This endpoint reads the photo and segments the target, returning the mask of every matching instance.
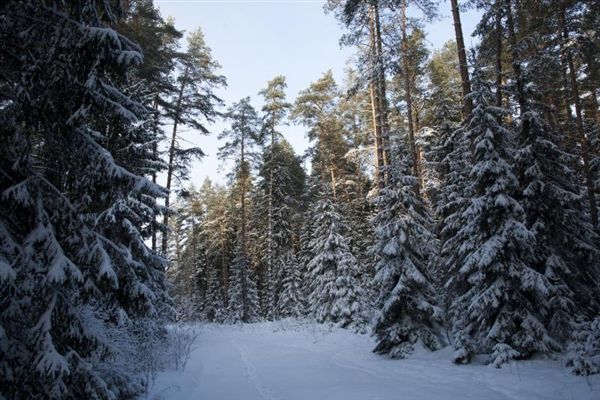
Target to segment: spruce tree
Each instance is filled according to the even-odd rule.
[[[140,352],[150,333],[165,334],[161,319],[169,303],[164,280],[165,260],[146,246],[149,229],[160,210],[156,200],[167,193],[145,177],[157,172],[158,160],[149,145],[157,140],[151,127],[152,113],[130,87],[129,75],[142,61],[141,48],[111,28],[122,11],[115,3],[88,0],[79,2],[54,2],[51,6],[39,1],[12,1],[1,4],[0,41],[11,44],[0,51],[3,68],[3,95],[5,99],[0,110],[0,277],[0,397],[49,399],[62,398],[130,398],[140,395],[144,388],[140,360],[149,355]],[[23,52],[18,58],[11,54],[16,47]]]
[[[206,209],[206,215],[202,223],[199,240],[203,243],[206,263],[204,267],[207,283],[203,316],[210,321],[221,322],[226,314],[226,297],[229,275],[229,265],[233,256],[235,238],[232,215],[228,208],[228,196],[226,188],[219,186],[214,186],[210,181],[206,180],[201,187],[201,192],[205,193]]]
[[[317,226],[310,244],[311,251],[314,255],[308,264],[308,277],[310,281],[309,311],[316,321],[322,323],[332,323],[341,327],[350,327],[354,329],[362,329],[366,321],[366,298],[358,279],[360,270],[355,257],[351,254],[347,239],[343,236],[346,232],[346,227],[336,207],[330,197],[332,192],[325,191],[322,198],[317,202],[314,214]]]
[[[556,342],[550,337],[544,324],[547,308],[544,300],[550,288],[547,277],[533,268],[532,255],[535,248],[535,235],[526,227],[523,207],[515,198],[518,188],[518,182],[510,163],[510,133],[498,122],[502,110],[492,106],[493,94],[484,80],[481,69],[476,69],[473,76],[473,97],[475,108],[466,133],[469,140],[473,143],[474,159],[470,173],[471,183],[467,191],[472,194],[468,206],[462,214],[464,225],[457,232],[456,239],[460,244],[456,260],[452,267],[447,285],[454,298],[451,305],[451,329],[454,336],[455,362],[468,362],[474,352],[491,353],[491,363],[498,367],[511,360],[526,357],[535,352],[548,352],[557,348]]]
[[[220,271],[215,265],[208,267],[207,276],[207,290],[204,299],[204,303],[202,311],[202,318],[210,322],[215,322],[219,323],[224,321],[226,316],[226,310],[224,300],[224,296]]]
[[[228,316],[231,321],[253,322],[259,317],[259,308],[258,295],[254,273],[249,257],[248,238],[248,214],[249,201],[248,197],[251,187],[251,165],[255,158],[253,150],[259,139],[257,127],[258,121],[257,113],[250,103],[250,98],[244,98],[230,107],[226,115],[231,122],[231,128],[222,132],[218,138],[228,140],[219,150],[220,157],[224,158],[234,156],[237,160],[232,177],[234,184],[232,192],[232,203],[235,207],[235,224],[238,231],[234,256],[229,267],[229,283],[227,287],[228,301]]]
[[[204,297],[206,289],[206,270],[208,262],[206,255],[206,242],[202,239],[201,230],[203,221],[206,217],[199,192],[193,186],[181,193],[176,203],[174,217],[171,221],[171,234],[169,238],[171,262],[167,271],[167,275],[173,285],[171,293],[174,299],[179,319],[197,319],[202,311]]]
[[[572,339],[569,343],[567,357],[567,366],[570,366],[573,373],[577,375],[588,375],[600,373],[600,317],[597,316],[589,320],[585,319],[581,321],[576,321],[573,325]]]
[[[287,86],[286,81],[284,76],[277,76],[273,80],[269,81],[266,88],[262,90],[259,94],[263,96],[265,103],[262,109],[265,114],[262,132],[263,136],[268,136],[269,144],[267,150],[268,156],[265,160],[264,164],[266,175],[267,188],[266,192],[267,206],[266,259],[266,264],[267,286],[270,296],[277,294],[278,288],[277,282],[273,282],[276,275],[280,274],[280,271],[276,271],[274,260],[278,255],[275,251],[274,244],[274,197],[276,169],[278,169],[275,147],[279,140],[281,135],[278,131],[278,127],[283,121],[292,105],[285,101],[285,89]],[[274,309],[276,306],[276,297],[269,299],[267,307],[267,313],[270,318],[274,318]]]
[[[573,322],[573,315],[590,310],[598,309],[598,284],[594,282],[598,273],[598,238],[590,224],[586,222],[581,205],[584,200],[576,184],[576,173],[571,168],[574,156],[558,149],[556,135],[536,111],[529,111],[523,114],[521,125],[527,124],[527,137],[521,137],[521,146],[516,155],[516,168],[520,178],[522,203],[525,211],[527,226],[535,237],[535,247],[533,257],[536,270],[547,277],[549,281],[547,326],[554,337],[563,342],[569,335]]]
[[[227,319],[232,322],[256,322],[259,318],[259,308],[258,293],[254,273],[247,256],[239,243],[230,266],[230,274],[228,292],[228,312]]]
[[[281,280],[284,275],[283,271],[277,269],[279,265],[278,260],[289,251],[293,249],[295,238],[298,234],[296,224],[297,214],[300,210],[301,196],[304,188],[305,174],[299,157],[295,155],[290,144],[283,139],[279,139],[274,145],[267,148],[263,155],[263,161],[260,165],[258,171],[257,195],[255,205],[256,212],[253,223],[256,229],[256,251],[259,255],[260,266],[263,271],[265,296],[266,316],[270,319],[278,319],[278,297],[281,291]],[[269,265],[269,257],[273,258]],[[273,176],[271,181],[271,172]]]
[[[370,251],[378,260],[375,269],[374,285],[378,290],[373,331],[377,338],[375,352],[389,355],[394,358],[403,358],[412,351],[416,343],[420,342],[429,349],[434,350],[441,347],[440,325],[442,313],[435,295],[433,280],[432,262],[436,251],[436,240],[431,231],[432,222],[426,215],[425,207],[414,192],[415,178],[410,174],[405,152],[396,144],[391,153],[393,162],[388,173],[390,183],[381,192],[375,203],[379,210],[373,219],[376,241]]]
[[[303,293],[303,280],[302,271],[295,255],[292,250],[288,250],[286,253],[279,257],[278,263],[279,267],[282,272],[282,290],[279,297],[278,308],[278,315],[283,318],[288,317],[299,318],[305,314],[305,299]]]
[[[152,116],[151,129],[154,135],[153,141],[146,144],[151,146],[156,157],[164,155],[159,145],[165,138],[163,128],[167,119],[165,115],[171,111],[173,105],[170,99],[178,92],[173,75],[180,59],[179,43],[184,33],[176,29],[171,18],[165,21],[161,16],[159,9],[155,7],[152,0],[139,0],[137,1],[124,3],[126,16],[118,20],[115,26],[117,31],[134,41],[143,49],[144,61],[141,65],[137,65],[130,75],[130,81],[135,81],[137,85],[132,85],[130,90],[137,91],[145,105],[152,108]],[[154,251],[157,247],[157,232],[166,227],[155,221],[150,228],[152,232],[151,246]],[[152,171],[152,181],[156,184],[158,173]]]

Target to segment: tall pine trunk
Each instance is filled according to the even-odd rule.
[[[503,81],[502,72],[502,52],[503,48],[502,35],[502,18],[501,7],[497,11],[495,24],[496,24],[495,30],[496,48],[496,66],[496,106],[500,108],[502,107],[503,101],[502,85]]]
[[[471,92],[471,88],[466,52],[463,35],[459,9],[458,0],[451,0],[451,6],[453,18],[459,63],[463,100],[463,120],[467,120],[473,109],[473,103],[471,98],[467,98],[467,95]]]
[[[240,200],[241,216],[241,250],[245,261],[246,260],[246,210],[245,206],[246,190],[246,176],[245,153],[245,121],[244,114],[242,114],[241,124],[241,141],[240,145],[241,149],[240,153],[241,171],[241,196]],[[247,296],[248,292],[246,272],[246,263],[244,262],[241,267],[242,297],[243,308],[242,321],[248,321],[248,302]]]
[[[376,4],[371,4],[370,9],[369,22],[370,34],[371,68],[372,68],[369,86],[372,107],[374,135],[376,158],[378,187],[381,191],[385,186],[385,158],[382,127],[382,123],[381,94],[380,75],[378,71],[380,63],[378,49],[377,23],[378,13]]]
[[[515,79],[517,91],[517,98],[519,105],[521,115],[527,111],[528,107],[525,92],[525,87],[523,75],[518,53],[518,46],[512,10],[512,4],[511,0],[505,0],[505,11],[507,20],[508,32],[508,36],[511,53],[511,63]]]
[[[220,255],[221,263],[221,267],[223,286],[223,293],[222,293],[224,301],[224,305],[227,306],[228,304],[228,299],[227,292],[228,294],[229,276],[229,270],[226,258],[225,259],[226,241],[225,232],[225,228],[223,224],[221,224],[220,229],[220,239],[221,257]]]
[[[273,280],[274,271],[273,270],[273,192],[274,170],[275,123],[275,113],[273,110],[272,114],[271,143],[270,166],[268,189],[268,221],[267,244],[267,273],[268,279],[267,288]],[[270,317],[274,319],[277,317],[275,314],[274,304],[268,304]],[[273,287],[268,289],[273,292]],[[275,292],[270,294],[274,296]]]
[[[407,27],[407,15],[406,17],[407,0],[402,0],[402,21],[401,25],[402,43],[402,52],[404,83],[405,97],[405,101],[407,105],[407,113],[410,148],[412,159],[412,166],[413,174],[416,178],[415,192],[419,197],[421,189],[421,175],[419,165],[419,155],[417,149],[414,128],[413,114],[412,93],[410,78],[409,49]]]
[[[383,51],[379,10],[376,5],[373,9],[373,18],[375,38],[375,46],[377,65],[377,74],[378,92],[381,127],[381,132],[383,148],[383,159],[385,167],[390,165],[390,141],[389,132],[388,109],[386,86],[385,71],[383,63]]]
[[[519,114],[521,118],[521,134],[523,143],[526,143],[530,135],[529,120],[522,118],[523,114],[528,111],[529,108],[525,92],[525,81],[519,57],[518,44],[512,9],[512,4],[511,0],[505,0],[505,12],[507,20],[508,34],[508,38],[510,46],[511,63],[517,87],[517,98],[519,106]]]
[[[159,124],[158,101],[158,94],[154,97],[153,106],[154,110],[153,119],[153,127],[154,137],[158,139]],[[157,240],[156,217],[155,215],[151,229],[151,249],[156,252],[157,249]],[[156,142],[154,142],[152,150],[153,156],[156,159],[158,156],[158,146]],[[152,171],[152,181],[155,185],[157,181],[157,175],[156,171]]]

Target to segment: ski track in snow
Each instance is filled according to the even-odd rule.
[[[600,376],[582,377],[572,376],[560,361],[534,360],[509,364],[501,369],[475,364],[459,366],[450,363],[451,349],[443,349],[434,353],[421,349],[405,360],[394,360],[371,353],[375,343],[370,336],[354,334],[350,331],[288,321],[241,325],[207,325],[202,328],[197,349],[193,353],[185,371],[166,371],[160,374],[148,398],[152,400],[441,400],[600,400]]]
[[[245,372],[245,376],[247,377],[261,397],[262,400],[280,400],[274,396],[269,387],[263,384],[256,373],[256,369],[254,365],[248,358],[244,347],[235,341],[232,340],[233,345],[237,348],[238,352],[243,363]]]

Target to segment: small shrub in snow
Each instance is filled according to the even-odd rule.
[[[163,370],[168,366],[168,362],[169,346],[166,346],[168,335],[167,330],[163,327],[157,325],[155,321],[147,319],[136,322],[132,331],[136,339],[129,343],[133,346],[133,353],[129,359],[130,364],[132,365],[137,375],[142,377],[144,386],[145,394],[153,386],[158,373]]]
[[[196,348],[198,336],[198,332],[195,326],[184,324],[176,324],[169,330],[168,341],[169,352],[171,356],[176,370],[184,370],[193,350]]]
[[[498,343],[493,347],[492,360],[492,365],[497,368],[499,368],[503,365],[513,360],[521,358],[521,353],[512,348],[511,346],[505,343]]]

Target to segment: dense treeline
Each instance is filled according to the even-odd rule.
[[[469,53],[464,47],[458,2],[450,1],[457,39],[430,53],[423,23],[435,21],[443,6],[429,1],[391,1],[330,0],[325,8],[348,28],[341,44],[357,47],[357,56],[343,83],[336,82],[329,71],[298,94],[293,104],[285,99],[285,77],[277,76],[260,92],[264,105],[259,112],[244,98],[226,113],[232,127],[220,137],[229,139],[220,155],[236,160],[226,186],[206,181],[198,188],[192,186],[177,199],[171,249],[173,290],[181,318],[215,321],[250,321],[300,316],[359,330],[372,329],[377,338],[376,352],[402,358],[418,343],[433,350],[451,344],[455,349],[454,362],[466,363],[476,354],[489,354],[489,362],[498,367],[511,360],[569,350],[568,362],[576,373],[598,373],[598,323],[600,284],[597,187],[598,183],[598,37],[598,7],[595,2],[485,1],[467,3],[482,13],[476,33],[480,44]],[[305,126],[312,147],[300,158],[280,134],[288,121]],[[311,161],[309,170],[303,170],[303,160]]]
[[[215,92],[227,84],[200,30],[183,37],[172,21],[163,19],[151,0],[13,1],[0,2],[0,397],[9,399],[134,398],[142,394],[166,360],[172,331],[164,326],[173,319],[230,322],[303,317],[360,331],[372,331],[377,338],[376,352],[402,358],[420,344],[432,350],[453,345],[455,363],[468,363],[475,354],[486,354],[495,367],[516,359],[565,351],[575,374],[600,372],[600,246],[597,197],[600,180],[600,118],[598,112],[600,4],[596,1],[481,0],[464,4],[480,11],[477,49],[465,50],[458,1],[440,4],[427,0],[329,0],[324,9],[348,29],[340,42],[357,50],[353,66],[340,83],[327,71],[291,100],[286,99],[286,77],[276,76],[260,92],[261,110],[246,97],[226,108]],[[211,122],[223,118],[230,128],[221,133],[220,157],[232,166],[227,184],[187,185],[193,161],[203,156],[201,148],[187,147],[180,136],[183,126],[208,135]],[[457,39],[430,53],[424,25],[436,19],[444,6],[452,13]],[[310,145],[305,155],[297,155],[282,133],[289,122],[305,126]]]

